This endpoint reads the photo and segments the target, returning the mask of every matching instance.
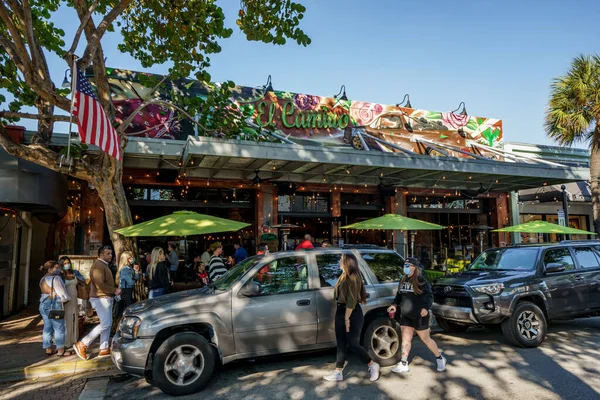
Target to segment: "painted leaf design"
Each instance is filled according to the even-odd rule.
[[[426,115],[426,119],[434,119],[432,120],[442,119],[442,113],[440,112],[428,111]]]
[[[484,118],[477,118],[477,122],[479,126],[480,125],[484,123],[486,119]]]
[[[473,131],[477,129],[479,125],[477,123],[474,119],[470,119],[466,126],[466,128]]]

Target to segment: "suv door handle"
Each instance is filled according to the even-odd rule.
[[[306,306],[310,305],[311,301],[309,299],[305,299],[303,300],[299,300],[296,302],[297,306]]]
[[[584,277],[580,275],[576,275],[575,277],[574,275],[574,280],[577,281],[583,281],[584,279]]]

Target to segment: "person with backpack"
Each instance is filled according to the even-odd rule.
[[[433,303],[433,296],[431,286],[423,276],[419,259],[412,257],[405,259],[404,274],[399,284],[397,293],[394,300],[387,310],[391,314],[395,314],[400,307],[400,320],[402,340],[401,351],[401,360],[391,371],[398,373],[404,373],[409,372],[408,358],[411,348],[411,344],[415,330],[422,341],[436,357],[437,371],[445,371],[447,360],[441,353],[436,343],[430,336],[431,307]]]

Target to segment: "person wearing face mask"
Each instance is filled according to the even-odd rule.
[[[44,322],[42,340],[46,356],[52,355],[52,338],[56,345],[56,352],[57,356],[61,357],[65,355],[70,355],[65,350],[65,338],[66,328],[64,318],[51,318],[50,311],[64,309],[64,303],[68,302],[72,299],[67,292],[62,280],[60,277],[62,271],[58,261],[53,260],[46,263],[39,269],[45,273],[44,277],[40,281],[39,286],[42,294],[41,294],[39,310]]]
[[[403,272],[405,273],[399,284],[397,293],[395,299],[387,310],[391,315],[396,313],[399,305],[401,316],[400,320],[402,340],[402,348],[401,360],[391,371],[398,373],[409,372],[408,358],[411,348],[412,339],[416,330],[418,335],[423,342],[436,357],[437,367],[437,371],[444,371],[446,368],[446,360],[439,350],[437,345],[430,336],[430,329],[431,307],[433,303],[433,296],[430,284],[426,280],[422,275],[419,259],[412,257],[408,257],[405,261]]]

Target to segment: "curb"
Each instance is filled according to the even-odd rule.
[[[0,370],[0,382],[10,382],[45,377],[62,374],[74,374],[98,371],[111,370],[117,370],[111,358],[105,358],[99,359],[95,358],[87,361],[79,359],[75,361],[64,362],[53,365],[35,366],[2,370]]]

